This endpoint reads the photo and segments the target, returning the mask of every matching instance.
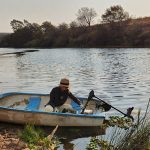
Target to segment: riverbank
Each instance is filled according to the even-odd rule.
[[[17,134],[22,131],[23,127],[16,125],[14,125],[10,124],[12,125],[1,123],[0,124],[0,149],[3,150],[29,150],[27,143],[26,143],[20,139],[19,135]]]

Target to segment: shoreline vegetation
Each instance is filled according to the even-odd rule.
[[[108,127],[112,127],[111,130],[111,135],[110,133],[109,137],[92,137],[89,144],[87,146],[87,150],[100,150],[98,149],[105,150],[149,150],[150,148],[150,129],[149,110],[150,98],[147,105],[147,107],[144,114],[141,114],[141,110],[139,110],[137,115],[136,122],[132,123],[131,124],[131,120],[128,120],[124,121],[124,117],[120,118],[113,116],[112,115],[112,120],[111,118],[110,123],[106,124]]]
[[[76,15],[77,16],[76,20],[71,22],[70,24],[62,23],[58,26],[54,26],[51,22],[47,21],[44,22],[40,25],[36,23],[31,23],[26,20],[21,21],[13,19],[10,23],[14,33],[4,34],[0,35],[0,47],[21,48],[150,48],[150,17],[136,18],[131,17],[128,12],[123,9],[122,6],[116,5],[106,9],[104,13],[101,16],[101,22],[98,24],[93,24],[97,15],[98,15],[96,11],[92,8],[82,7],[84,8],[79,9]]]

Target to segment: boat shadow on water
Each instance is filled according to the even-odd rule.
[[[106,130],[106,128],[98,127],[58,127],[58,128],[55,134],[58,138],[61,143],[61,147],[59,144],[58,149],[62,149],[63,148],[65,150],[73,150],[76,145],[73,143],[71,143],[75,140],[82,138],[88,138],[97,136],[102,135],[104,135]],[[43,128],[46,132],[47,133],[51,133],[51,131],[56,127],[43,127]]]
[[[61,139],[61,138],[66,139],[74,140],[75,139],[81,138],[94,136],[103,135],[105,134],[105,130],[107,130],[101,127],[58,127],[58,128],[55,134],[57,137]],[[42,127],[46,133],[51,133],[51,131],[55,128],[53,127]]]

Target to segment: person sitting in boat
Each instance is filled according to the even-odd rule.
[[[82,105],[80,100],[73,95],[69,90],[69,79],[65,78],[64,78],[62,79],[61,80],[59,86],[53,88],[50,93],[50,101],[46,104],[45,111],[54,112],[69,112],[74,113],[76,112],[72,107],[70,104],[65,104],[65,101],[66,103],[68,97],[72,99],[73,101],[79,105],[80,105],[81,109],[83,108],[83,105]]]

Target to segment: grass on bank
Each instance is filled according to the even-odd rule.
[[[59,143],[58,139],[55,138],[54,135],[58,127],[57,125],[55,129],[54,129],[50,135],[46,136],[44,131],[40,128],[37,128],[33,125],[28,125],[30,124],[26,125],[23,131],[19,133],[19,135],[22,140],[28,144],[29,149],[34,150],[42,150],[46,149],[49,150],[53,150],[57,147]]]

